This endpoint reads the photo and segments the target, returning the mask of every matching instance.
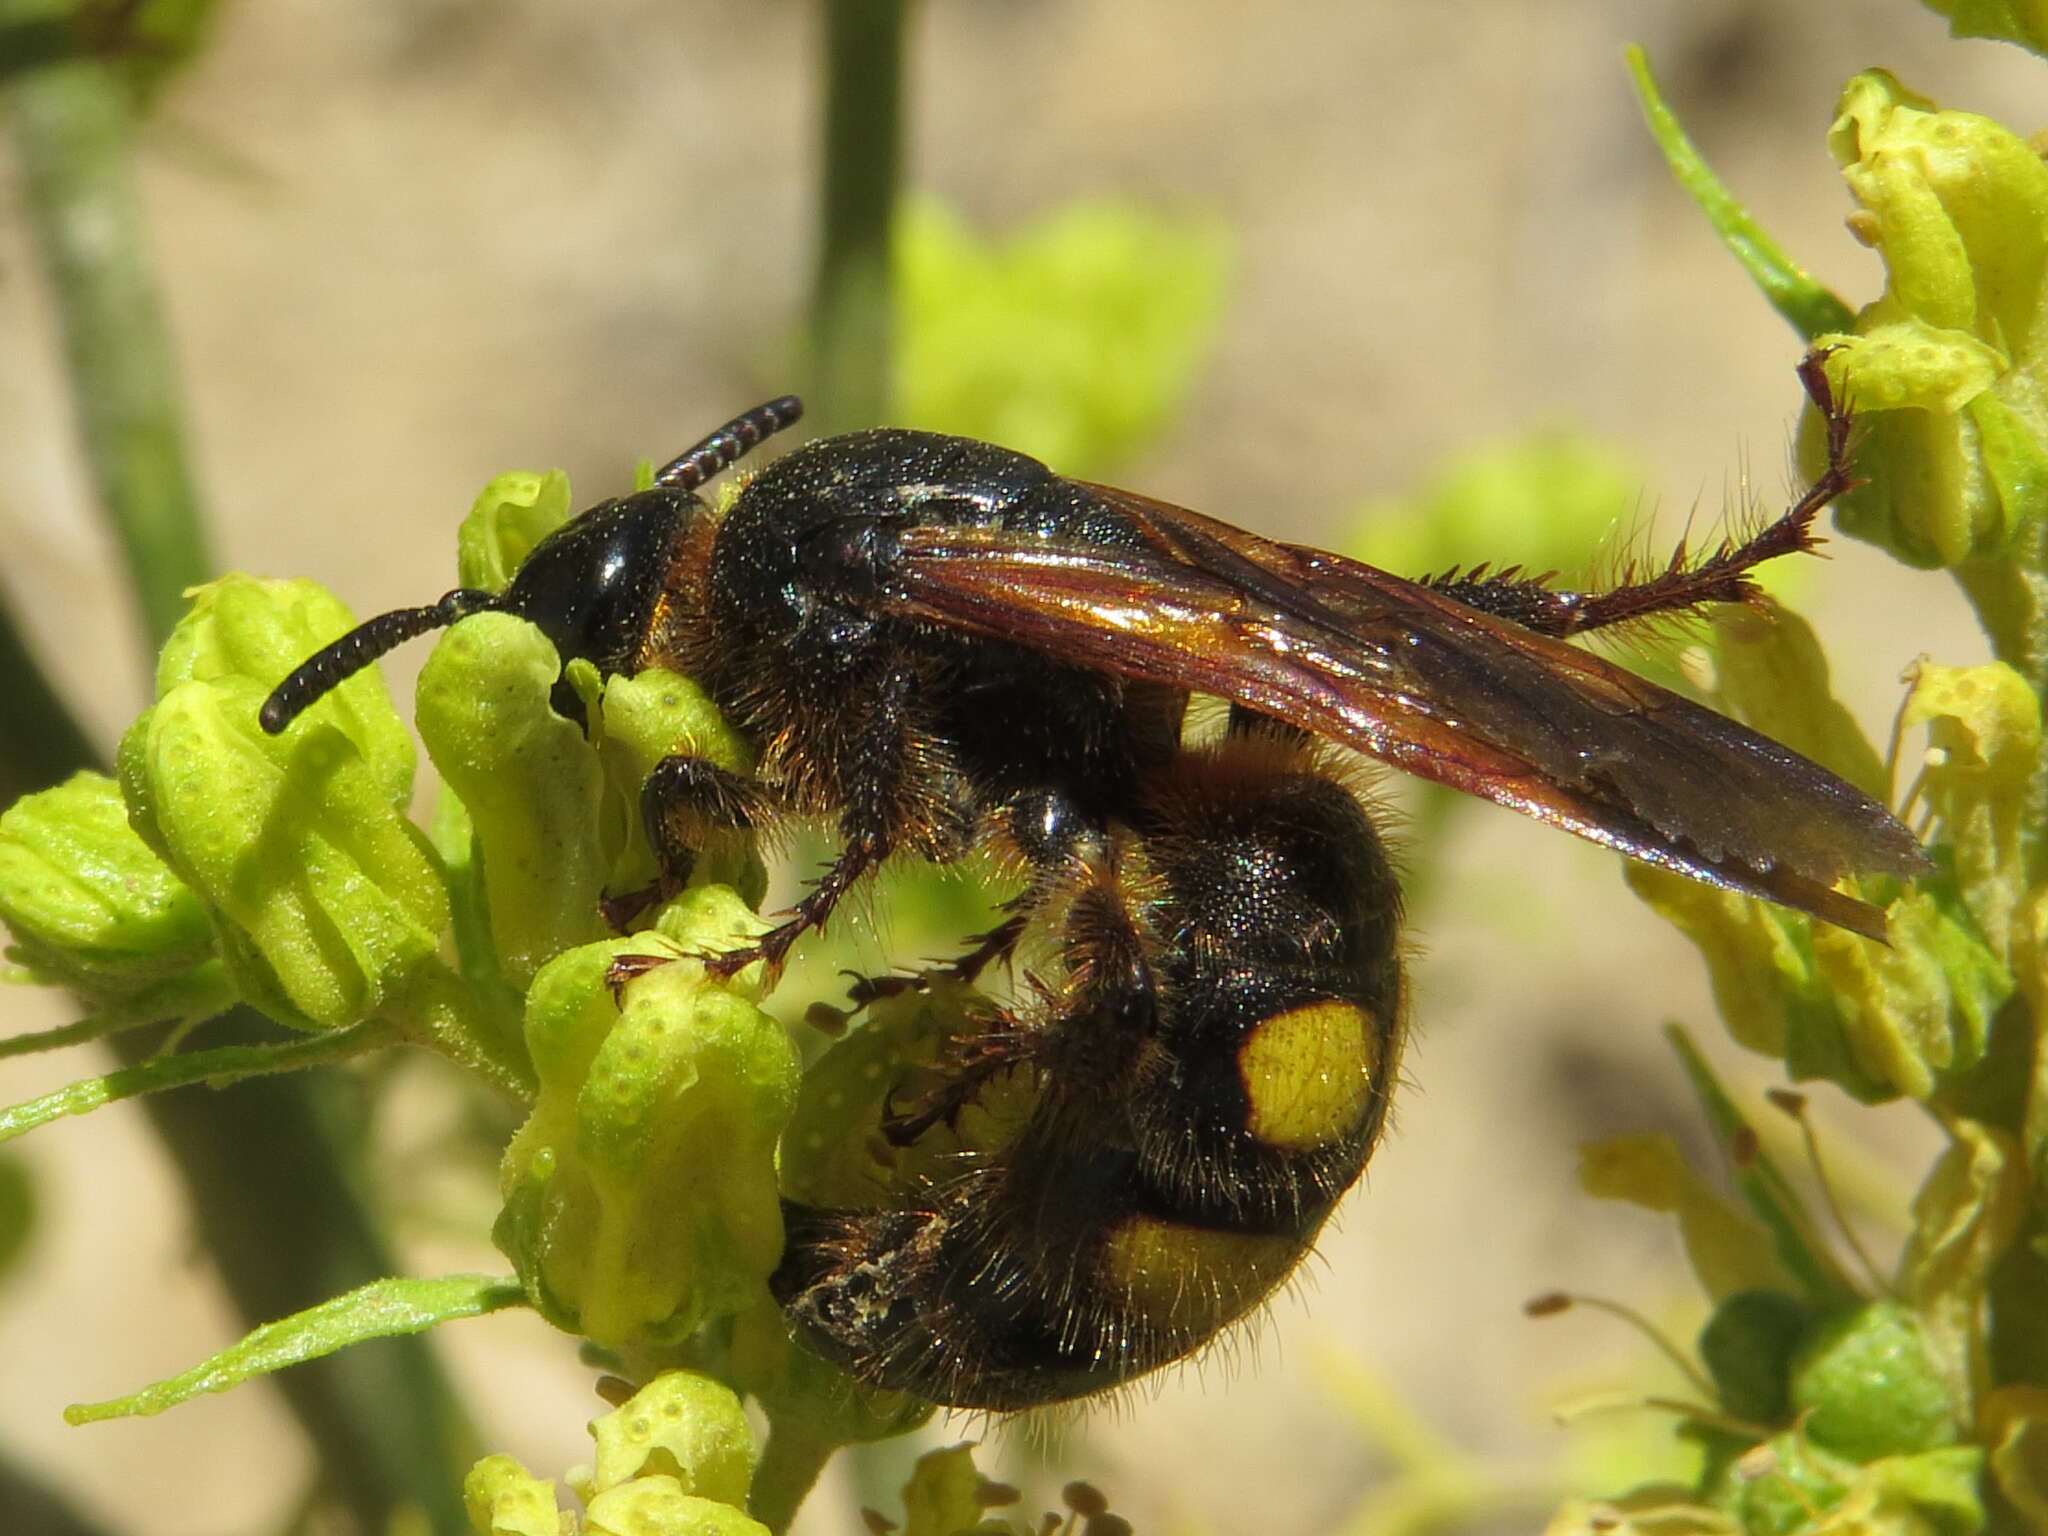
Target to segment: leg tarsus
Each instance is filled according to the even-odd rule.
[[[1020,1026],[1012,1015],[998,1011],[988,1028],[954,1041],[953,1060],[944,1067],[945,1080],[932,1092],[924,1109],[909,1115],[895,1113],[892,1102],[885,1100],[882,1133],[891,1146],[907,1148],[940,1123],[957,1130],[959,1117],[995,1078],[1034,1061],[1034,1034]]]
[[[966,941],[976,946],[946,967],[947,973],[966,985],[972,985],[989,965],[1000,962],[1008,964],[1029,925],[1029,913],[1015,912],[986,933],[970,935]]]
[[[789,949],[800,936],[816,927],[821,929],[847,891],[887,856],[887,848],[859,841],[850,844],[783,921],[749,945],[708,959],[707,967],[714,978],[724,981],[755,960],[765,961],[771,975],[778,974]]]
[[[1824,423],[1827,466],[1790,508],[1741,543],[1727,543],[1707,557],[1693,561],[1682,546],[1658,574],[1599,593],[1551,589],[1547,577],[1524,577],[1512,570],[1486,575],[1483,567],[1463,574],[1453,572],[1422,583],[1474,608],[1558,639],[1656,615],[1687,612],[1707,602],[1755,602],[1760,594],[1748,572],[1781,555],[1814,551],[1818,541],[1811,526],[1822,509],[1857,485],[1852,466],[1853,414],[1835,395],[1823,365],[1831,348],[1810,351],[1799,364],[1798,376]]]
[[[673,962],[679,957],[672,955],[622,954],[614,957],[607,968],[604,980],[616,1006],[622,1006],[624,989],[628,983],[640,976]]]

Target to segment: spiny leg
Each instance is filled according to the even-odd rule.
[[[904,662],[882,667],[868,688],[849,688],[845,706],[859,722],[839,768],[844,804],[839,824],[844,841],[841,853],[782,922],[752,944],[709,961],[711,974],[722,979],[758,959],[776,972],[795,940],[813,928],[822,928],[844,895],[901,846],[935,859],[950,858],[970,841],[966,811],[947,797],[941,787],[952,780],[943,746],[933,734],[924,697],[926,683],[914,663]]]
[[[883,860],[882,855],[859,845],[848,848],[792,910],[789,918],[748,945],[702,957],[708,977],[723,983],[755,961],[765,961],[771,976],[779,971],[789,948],[805,931],[822,926],[841,897],[861,878]],[[680,957],[647,955],[621,955],[612,962],[606,978],[616,997],[626,980]]]
[[[1029,975],[1024,979],[1035,995],[1032,1007],[996,1010],[981,1030],[951,1040],[946,1080],[915,1115],[889,1115],[882,1129],[893,1145],[908,1145],[937,1124],[955,1125],[960,1114],[997,1078],[1020,1067],[1047,1070],[1047,1081],[1088,1082],[1099,1088],[1125,1074],[1135,1044],[1154,1036],[1157,1011],[1156,943],[1117,872],[1117,852],[1106,836],[1067,866],[1073,887],[1061,936],[1066,975],[1056,989]],[[1022,914],[992,933],[988,938],[1013,945],[1025,927]]]
[[[1812,551],[1818,542],[1811,526],[1822,509],[1856,485],[1852,464],[1853,416],[1844,402],[1837,400],[1823,366],[1830,349],[1817,349],[1802,359],[1797,374],[1824,422],[1827,463],[1821,474],[1785,513],[1740,543],[1729,543],[1696,562],[1682,546],[1662,572],[1600,593],[1550,589],[1546,577],[1522,577],[1513,569],[1486,575],[1483,568],[1460,575],[1454,572],[1421,583],[1472,607],[1558,639],[1646,617],[1689,611],[1706,602],[1752,602],[1759,592],[1749,574],[1756,566],[1782,555]]]
[[[943,1064],[944,1081],[929,1097],[924,1108],[914,1114],[897,1114],[890,1099],[885,1099],[881,1130],[886,1140],[895,1147],[911,1146],[940,1123],[956,1129],[959,1117],[995,1079],[1032,1060],[1031,1032],[1006,1012],[998,1010],[987,1026],[957,1040],[950,1059]]]
[[[765,961],[771,972],[779,971],[792,944],[812,928],[822,928],[844,895],[887,857],[888,848],[868,841],[850,843],[782,922],[748,945],[707,958],[707,972],[717,980],[726,980],[756,960]]]
[[[972,985],[990,964],[1008,962],[1029,926],[1030,913],[1017,910],[988,932],[969,936],[968,941],[976,946],[945,967],[947,973],[965,984]]]

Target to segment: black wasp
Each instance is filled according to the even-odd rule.
[[[1029,940],[1053,956],[1029,1000],[1002,1014],[929,1112],[891,1124],[899,1138],[930,1129],[1000,1072],[1035,1072],[1037,1104],[1010,1145],[885,1210],[837,1211],[787,1204],[788,1248],[770,1286],[809,1342],[865,1381],[953,1405],[1008,1410],[1097,1392],[1184,1356],[1271,1295],[1362,1169],[1382,1126],[1403,1032],[1399,891],[1372,823],[1346,781],[1343,747],[1494,801],[1642,860],[1881,939],[1883,911],[1831,887],[1850,874],[1917,875],[1926,856],[1883,805],[1764,736],[1566,643],[1566,638],[1637,618],[1753,599],[1752,567],[1813,545],[1812,520],[1849,485],[1849,422],[1813,355],[1800,376],[1827,421],[1828,467],[1791,509],[1747,540],[1605,592],[1567,592],[1511,572],[1412,582],[1320,550],[1273,542],[1131,491],[1063,478],[1029,457],[978,441],[889,428],[812,442],[769,464],[717,513],[697,489],[800,413],[789,396],[743,415],[659,472],[652,488],[590,509],[537,545],[503,594],[464,590],[371,620],[299,666],[263,705],[263,727],[277,733],[325,691],[402,640],[484,609],[518,614],[608,675],[661,664],[695,677],[759,754],[753,777],[675,755],[650,775],[641,803],[662,880],[612,903],[618,919],[683,886],[706,833],[793,815],[835,820],[841,853],[780,926],[711,964],[726,975],[757,959],[773,968],[873,868],[898,853],[942,863],[993,846],[1017,875],[1008,918],[958,965],[968,977]],[[1228,701],[1227,727],[1207,741],[1186,729],[1192,694]]]

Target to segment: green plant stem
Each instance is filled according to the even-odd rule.
[[[395,1043],[397,1031],[379,1019],[351,1027],[277,1043],[174,1053],[80,1082],[0,1111],[0,1143],[57,1119],[84,1113],[125,1099],[201,1082],[218,1088],[252,1077],[342,1062]]]
[[[260,1328],[201,1363],[120,1398],[68,1407],[65,1421],[77,1425],[124,1417],[150,1416],[206,1393],[226,1391],[258,1376],[275,1373],[372,1340],[417,1333],[451,1322],[525,1304],[525,1293],[517,1278],[475,1274],[457,1274],[428,1279],[397,1278],[376,1282]]]
[[[823,124],[820,245],[812,308],[812,413],[820,435],[873,426],[888,415],[893,318],[891,242],[900,173],[902,60],[907,8],[902,0],[825,0],[824,65],[826,84]]]
[[[54,1050],[99,1039],[126,1030],[169,1021],[196,1024],[224,1012],[236,999],[235,987],[218,959],[211,959],[180,976],[154,986],[135,1000],[112,1005],[107,1011],[58,1028],[0,1037],[0,1059]]]
[[[1648,129],[1664,154],[1673,176],[1698,205],[1722,240],[1775,310],[1808,341],[1821,334],[1848,330],[1854,315],[1842,301],[1791,260],[1719,180],[1663,100],[1643,49],[1633,44],[1625,50],[1625,62],[1631,74]]]
[[[750,1503],[752,1515],[778,1536],[788,1528],[822,1470],[842,1442],[812,1432],[808,1425],[786,1419],[773,1422],[754,1478]]]
[[[75,408],[101,506],[119,540],[152,650],[164,640],[185,610],[184,589],[209,577],[212,566],[187,459],[171,345],[149,264],[132,154],[133,128],[127,85],[112,62],[80,57],[21,74],[6,88],[5,103],[37,250],[58,304]],[[48,0],[0,0],[0,28],[26,25],[53,14]]]

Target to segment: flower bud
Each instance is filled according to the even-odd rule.
[[[753,767],[751,751],[696,682],[656,666],[630,678],[614,677],[605,682],[598,716],[601,721],[600,752],[609,788],[606,817],[612,862],[607,888],[616,893],[640,888],[655,878],[655,865],[641,829],[640,789],[662,758],[677,755],[703,758],[732,773],[747,774]],[[750,834],[718,835],[699,855],[692,873],[692,883],[732,885],[750,905],[758,906],[766,891],[766,872]]]
[[[2013,132],[1979,114],[1939,110],[1878,69],[1850,80],[1828,143],[1861,207],[1850,227],[1884,256],[1886,293],[1856,316],[1852,335],[1816,338],[1837,348],[1828,372],[1863,420],[1858,469],[1867,482],[1836,505],[1838,525],[1922,567],[1951,566],[2006,554],[2023,525],[2048,511],[2048,413],[2038,369],[2044,274],[2048,276],[2048,165]],[[1810,415],[1807,450],[1819,457]]]
[[[1952,856],[1953,877],[1962,900],[1987,936],[2006,935],[2025,890],[2026,857],[2021,836],[2041,749],[2041,708],[2023,676],[2003,662],[1958,669],[1921,661],[1908,671],[1911,687],[1901,719],[1902,728],[1928,727],[1928,754],[1922,792],[1938,820],[1940,846]]]
[[[505,975],[521,988],[555,955],[604,936],[599,907],[607,866],[600,828],[604,783],[600,763],[580,726],[557,712],[550,701],[561,666],[553,646],[534,625],[506,613],[473,614],[444,634],[422,671],[415,698],[420,736],[447,786],[467,808],[479,851],[492,934]]]
[[[348,627],[346,611],[307,582],[267,583],[233,575],[202,589],[159,663],[159,701],[130,728],[118,755],[120,784],[137,832],[206,905],[219,930],[223,957],[240,994],[274,1017],[300,1027],[334,1027],[402,1006],[410,987],[447,980],[437,955],[448,912],[438,864],[405,812],[411,789],[411,741],[372,675],[359,673],[322,698],[286,733],[271,737],[257,724],[257,708],[285,670]]]
[[[588,1503],[581,1528],[583,1536],[771,1536],[767,1527],[731,1505],[687,1494],[670,1478],[653,1475],[599,1494]]]
[[[502,592],[536,544],[571,516],[571,492],[567,476],[559,470],[543,472],[508,472],[492,479],[478,496],[457,532],[459,585],[491,592]]]
[[[1958,1406],[1951,1402],[1913,1311],[1893,1301],[1874,1301],[1822,1324],[1801,1347],[1790,1374],[1791,1407],[1816,1445],[1857,1462],[1933,1449],[1953,1443],[1959,1435]]]
[[[559,1325],[609,1348],[674,1344],[710,1319],[741,1311],[756,1301],[781,1252],[782,1230],[774,1161],[775,1143],[795,1101],[799,1067],[783,1027],[756,1007],[744,982],[715,983],[695,958],[678,958],[627,981],[616,1004],[606,981],[614,957],[629,954],[703,955],[744,944],[764,926],[729,889],[705,886],[688,892],[665,912],[655,932],[583,946],[552,961],[535,979],[526,1004],[526,1042],[541,1084],[532,1116],[508,1148],[502,1176],[506,1202],[495,1232],[537,1307]]]
[[[552,1481],[533,1476],[512,1456],[500,1454],[482,1458],[466,1474],[463,1491],[467,1513],[475,1536],[561,1536],[563,1526]]]
[[[691,1371],[668,1371],[656,1377],[616,1410],[591,1422],[590,1431],[596,1443],[595,1461],[583,1475],[571,1474],[570,1483],[585,1501],[636,1479],[661,1475],[674,1479],[679,1491],[719,1503],[745,1507],[757,1458],[752,1432],[736,1395],[728,1386]]]
[[[96,1003],[112,1005],[191,969],[214,953],[212,928],[202,902],[131,829],[117,786],[106,776],[82,771],[60,786],[24,797],[0,815],[0,915],[15,938],[13,953],[41,983],[67,986]]]

